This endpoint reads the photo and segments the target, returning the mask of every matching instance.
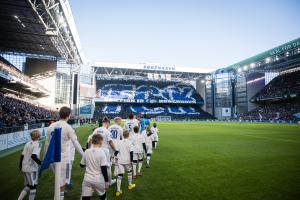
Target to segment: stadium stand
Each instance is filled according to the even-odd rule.
[[[146,99],[151,102],[152,101],[156,102],[161,101],[184,101],[196,103],[203,103],[203,99],[194,88],[190,85],[182,83],[170,81],[156,81],[128,80],[118,81],[110,80],[102,80],[97,82],[97,97],[103,100],[117,100],[115,101],[124,100],[137,100],[137,101]]]
[[[298,116],[300,112],[300,70],[295,72],[287,73],[283,73],[275,78],[267,84],[264,88],[251,98],[251,102],[255,103],[259,105],[258,107],[246,113],[241,114],[240,118],[245,120],[278,121],[296,121],[300,120]]]
[[[300,111],[300,104],[299,99],[298,101],[282,102],[277,103],[275,102],[271,104],[268,103],[260,106],[253,110],[247,113],[241,115],[242,119],[247,120],[260,120],[267,121],[276,120],[293,121],[297,121],[300,119],[295,116],[299,115]]]
[[[185,83],[173,81],[151,80],[97,80],[97,92],[96,105],[94,113],[96,120],[100,119],[104,116],[112,117],[119,116],[127,118],[129,113],[133,113],[137,115],[146,114],[152,118],[159,116],[168,116],[172,118],[172,120],[195,120],[212,119],[211,115],[201,109],[201,105],[204,103],[203,99],[195,89],[193,86]]]
[[[44,120],[54,120],[58,119],[58,115],[57,112],[41,106],[35,105],[26,101],[19,99],[16,97],[5,95],[2,93],[0,93],[0,128],[9,127],[20,126],[26,124],[32,124],[40,122]]]
[[[149,117],[154,118],[157,116],[170,116],[174,120],[197,120],[212,119],[211,115],[201,109],[199,105],[183,105],[157,104],[128,104],[124,103],[120,104],[110,103],[96,103],[94,114],[97,121],[105,116],[112,118],[117,116],[121,116],[123,118],[127,118],[129,113],[133,113],[137,115],[143,114],[147,114]]]
[[[146,114],[150,117],[162,116],[165,115],[170,116],[174,119],[203,119],[204,117],[211,116],[200,108],[200,104],[203,104],[203,99],[194,88],[190,85],[183,83],[171,81],[140,80],[97,80],[97,96],[96,105],[94,113],[95,118],[99,119],[104,116],[113,117],[120,116],[126,119],[129,113],[133,113],[137,115],[142,114]]]
[[[258,101],[256,102],[277,99],[287,99],[295,97],[300,95],[300,71],[295,71],[297,72],[288,73],[284,73],[276,77],[268,84],[264,87],[264,89],[257,93],[252,99],[254,101]]]
[[[44,87],[33,80],[28,76],[23,73],[12,64],[0,55],[0,77],[1,89],[4,86],[10,90],[15,90],[17,87],[19,92],[27,93],[29,95],[37,97],[41,97],[49,95],[49,91]]]

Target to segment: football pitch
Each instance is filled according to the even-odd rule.
[[[300,125],[243,123],[207,122],[166,122],[158,123],[160,140],[151,160],[151,169],[143,168],[144,176],[133,179],[137,186],[132,192],[126,189],[127,179],[123,178],[122,186],[124,195],[118,198],[114,197],[115,187],[111,188],[108,193],[108,199],[157,200],[180,200],[185,199],[196,200],[200,199],[207,200],[220,200],[224,199],[237,200],[293,200],[300,199]],[[20,150],[0,158],[0,200],[16,200],[23,187],[23,179],[18,170]],[[81,183],[83,178],[84,170],[79,167],[79,157],[77,153],[72,175],[73,189],[64,195],[66,200],[80,199],[81,189]],[[36,200],[51,200],[53,196],[53,184],[54,178],[52,172],[49,170],[40,177]],[[92,131],[93,126],[88,125],[77,128],[78,137],[83,147],[88,136]]]

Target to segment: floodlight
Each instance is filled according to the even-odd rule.
[[[238,67],[237,72],[241,73],[239,72],[242,72],[242,70],[243,69],[239,68]]]
[[[265,62],[268,63],[272,62],[271,61],[271,58],[269,57],[267,58],[266,58]]]
[[[252,68],[256,67],[255,66],[255,63],[251,63],[250,66]]]
[[[58,32],[56,29],[52,28],[48,28],[45,33],[46,35],[53,36],[57,36]]]
[[[246,64],[243,68],[244,71],[245,69],[245,72],[248,68],[248,66]]]
[[[286,57],[290,56],[289,55],[289,52],[286,52]]]

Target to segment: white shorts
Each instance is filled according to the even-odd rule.
[[[143,158],[143,153],[134,153],[133,156],[133,160],[142,160]]]
[[[159,140],[157,133],[154,137],[154,141],[158,142]]]
[[[107,148],[102,148],[106,156],[108,162],[111,166],[111,157],[110,150]]]
[[[152,143],[146,146],[147,152],[147,154],[152,154],[153,152]]]
[[[117,167],[117,174],[125,174],[125,169],[127,172],[132,170],[132,165],[130,164],[119,164]]]
[[[35,172],[22,172],[22,174],[24,178],[24,182],[25,184],[23,185],[28,185],[33,186],[38,184],[38,173],[37,171]]]
[[[93,196],[93,192],[96,192],[98,196],[102,196],[105,192],[105,183],[103,181],[95,182],[90,182],[83,180],[82,187],[82,197],[89,197]]]
[[[61,168],[60,181],[60,185],[61,187],[67,185],[65,184],[70,184],[71,176],[71,172],[72,166],[70,162],[61,162]],[[55,172],[55,164],[52,164],[51,167],[54,174]]]

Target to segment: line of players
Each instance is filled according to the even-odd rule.
[[[116,196],[122,195],[121,185],[122,179],[126,170],[128,178],[128,189],[131,190],[137,186],[132,183],[132,179],[142,175],[142,167],[144,155],[146,160],[147,167],[149,167],[152,150],[157,147],[158,137],[158,130],[155,122],[150,129],[150,121],[146,118],[142,118],[140,122],[130,113],[129,118],[125,123],[124,130],[121,127],[122,119],[118,117],[114,119],[115,125],[109,126],[110,122],[106,117],[102,121],[102,126],[94,130],[92,134],[88,137],[87,146],[87,150],[82,149],[77,139],[76,133],[73,129],[67,122],[70,118],[71,110],[67,107],[62,107],[59,112],[60,120],[52,124],[48,127],[45,145],[45,152],[47,151],[51,138],[52,133],[57,126],[62,129],[61,143],[62,141],[61,158],[61,175],[60,180],[61,190],[60,199],[64,200],[65,187],[70,181],[73,161],[76,149],[82,158],[80,163],[81,167],[85,167],[85,172],[82,187],[82,200],[89,200],[95,191],[101,200],[107,200],[106,191],[112,184],[116,183],[117,187]],[[39,158],[40,154],[41,146],[39,142],[40,134],[38,130],[33,130],[30,135],[32,140],[26,144],[20,158],[20,170],[24,178],[24,187],[19,196],[18,200],[22,200],[29,194],[29,200],[34,200],[38,181],[38,169],[42,162]],[[114,171],[112,177],[112,167],[114,164]],[[116,180],[111,178],[116,176]]]

